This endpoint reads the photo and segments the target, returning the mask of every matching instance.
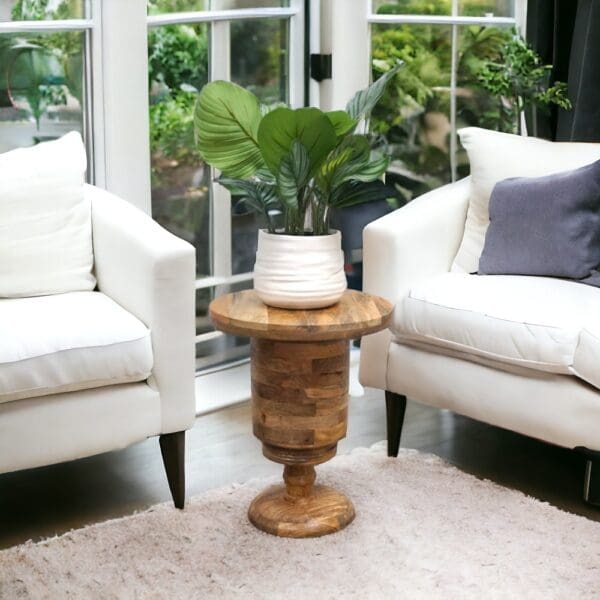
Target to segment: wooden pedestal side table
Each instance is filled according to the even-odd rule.
[[[336,453],[338,441],[346,436],[349,368],[349,340],[386,328],[391,317],[392,305],[379,297],[348,290],[336,305],[324,309],[310,310],[287,310],[268,307],[251,290],[221,296],[210,304],[210,316],[217,328],[231,334],[251,337],[251,368],[254,435],[262,441],[264,457],[284,465],[284,484],[266,490],[253,501],[248,512],[250,521],[261,530],[280,536],[291,537],[313,537],[335,532],[349,524],[355,516],[354,507],[345,495],[329,487],[315,484],[315,466],[332,458]]]

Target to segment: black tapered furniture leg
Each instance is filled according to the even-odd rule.
[[[586,457],[586,465],[584,479],[584,486],[583,495],[584,501],[596,507],[600,508],[600,452],[596,452],[587,450],[585,453]]]
[[[183,509],[185,501],[185,431],[181,431],[168,434],[164,434],[159,437],[161,452],[171,494],[176,508]]]
[[[386,404],[387,432],[387,440],[388,456],[392,457],[397,457],[400,445],[400,440],[404,419],[407,401],[406,396],[387,391],[385,392]]]

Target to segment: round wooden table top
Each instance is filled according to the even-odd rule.
[[[281,309],[267,306],[260,300],[254,290],[249,290],[223,295],[211,302],[209,309],[211,319],[217,329],[235,335],[286,341],[313,341],[353,339],[387,328],[393,309],[392,304],[382,298],[353,290],[347,290],[337,304],[323,309],[301,310]]]

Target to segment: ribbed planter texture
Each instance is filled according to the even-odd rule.
[[[254,287],[261,300],[269,306],[290,309],[310,309],[323,308],[335,304],[342,296],[347,286],[344,270],[344,259],[341,247],[341,233],[337,231],[321,236],[297,236],[269,233],[260,229],[254,272]]]

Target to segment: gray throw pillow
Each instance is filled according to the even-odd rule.
[[[484,247],[479,263],[479,274],[486,275],[503,274],[549,276],[574,279],[600,287],[600,274],[596,269],[600,264],[600,160],[577,169],[536,178],[523,177],[506,179],[497,183],[492,191],[489,208],[490,224],[486,234]]]

